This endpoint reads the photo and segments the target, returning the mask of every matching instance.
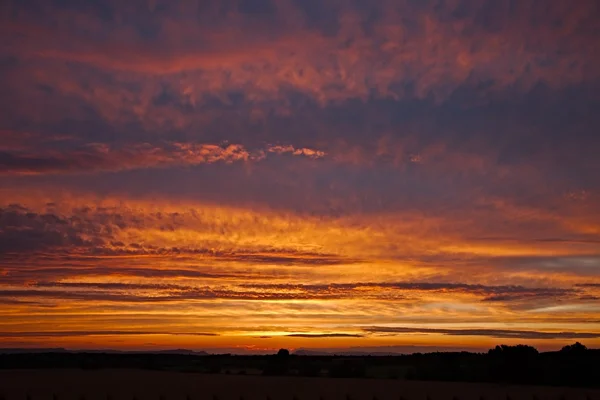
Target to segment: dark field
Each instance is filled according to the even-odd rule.
[[[183,400],[187,399],[196,400],[363,400],[480,400],[547,400],[600,400],[600,391],[596,389],[506,385],[475,383],[404,381],[379,379],[350,379],[221,375],[120,369],[88,371],[64,369],[60,370],[10,370],[0,371],[0,399],[9,400],[97,400]]]

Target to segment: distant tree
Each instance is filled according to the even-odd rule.
[[[290,353],[288,349],[283,349],[283,348],[279,350],[277,354],[278,357],[289,357],[290,355]]]
[[[561,350],[562,353],[575,354],[579,354],[583,353],[587,351],[587,347],[579,342],[574,343],[576,344],[564,346]]]
[[[506,345],[499,345],[494,348],[489,350],[487,354],[494,356],[505,356],[517,358],[525,357],[530,356],[534,356],[539,354],[538,350],[534,347],[526,345],[518,345],[514,346]]]

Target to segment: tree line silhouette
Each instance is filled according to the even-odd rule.
[[[486,353],[450,352],[386,356],[356,356],[338,355],[322,356],[294,355],[284,348],[274,355],[247,356],[231,355],[202,355],[155,353],[85,353],[63,352],[0,354],[0,369],[81,368],[85,369],[132,368],[221,374],[258,374],[274,376],[327,376],[335,378],[384,378],[393,379],[506,383],[590,387],[600,387],[600,350],[590,350],[578,342],[554,352],[539,352],[533,347],[524,345],[510,346],[505,345],[497,346]]]

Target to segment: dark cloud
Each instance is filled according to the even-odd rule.
[[[296,290],[306,293],[315,293],[324,292],[340,294],[351,293],[356,294],[365,292],[359,289],[373,289],[376,293],[382,290],[397,290],[401,292],[416,292],[420,291],[469,293],[482,296],[482,301],[513,301],[527,299],[540,299],[547,298],[554,299],[571,297],[578,293],[576,289],[547,287],[543,288],[534,288],[519,286],[492,286],[456,283],[430,282],[359,282],[355,283],[334,283],[322,285],[288,284],[271,284],[253,283],[240,285],[243,287],[260,289],[281,290]]]
[[[88,267],[80,265],[76,263],[69,267],[36,267],[24,266],[19,263],[24,261],[17,261],[17,266],[2,265],[7,273],[3,278],[3,282],[7,284],[13,283],[14,284],[50,279],[62,279],[75,276],[80,277],[100,277],[104,276],[116,278],[125,276],[145,278],[168,279],[177,278],[223,280],[224,279],[258,279],[253,275],[233,272],[229,273],[208,272],[213,270],[213,267],[195,265],[193,269],[179,269],[175,268],[165,269],[158,269],[150,267],[127,267],[118,262],[115,266],[95,267]],[[107,260],[97,260],[97,262],[104,262]],[[46,282],[49,286],[54,283]],[[265,272],[263,276],[267,276]]]
[[[244,291],[240,291],[206,287],[181,287],[165,288],[158,286],[152,289],[143,285],[124,285],[118,289],[108,284],[73,285],[77,290],[60,290],[61,284],[52,290],[19,289],[21,290],[0,289],[0,299],[26,299],[30,298],[41,299],[72,300],[94,302],[133,303],[158,303],[211,300],[224,300],[272,301],[295,300],[307,300],[312,299],[331,300],[341,298],[337,294],[319,293],[311,295],[288,293]],[[155,290],[151,295],[143,292],[133,294],[130,290]],[[99,287],[99,291],[87,290]]]
[[[179,335],[202,336],[220,336],[215,333],[193,332],[172,332],[150,331],[132,331],[110,330],[99,330],[97,331],[45,331],[37,332],[33,331],[15,332],[0,332],[0,337],[4,338],[49,337],[70,337],[93,336],[125,336],[162,335]]]
[[[289,337],[312,338],[330,338],[349,337],[360,338],[365,336],[360,334],[339,333],[335,333],[315,334],[310,334],[294,333],[296,334],[291,334],[285,335]]]
[[[529,339],[594,339],[600,337],[600,333],[578,332],[552,332],[530,331],[492,329],[445,329],[423,328],[387,327],[370,327],[364,329],[367,333],[399,334],[426,333],[447,335],[454,336],[484,336],[496,338]]]
[[[267,154],[286,154],[309,157],[314,159],[324,157],[325,153],[319,150],[304,148],[296,148],[290,145],[284,146],[272,146],[252,152],[239,145],[232,144],[225,146],[197,143],[165,143],[160,146],[152,146],[148,144],[136,144],[120,149],[114,149],[106,145],[96,144],[77,149],[73,149],[68,152],[43,151],[39,154],[23,152],[0,152],[0,173],[13,174],[75,173],[114,171],[149,168],[209,164],[220,162],[225,163],[259,161],[265,158]]]

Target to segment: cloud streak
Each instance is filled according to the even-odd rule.
[[[369,327],[364,330],[369,333],[398,334],[411,334],[415,333],[436,334],[455,336],[485,336],[494,338],[541,339],[592,339],[600,337],[600,333],[580,332],[551,332],[529,331],[489,329],[447,329],[425,328],[384,327]]]
[[[34,337],[38,338],[49,337],[60,337],[58,338],[71,337],[98,336],[138,336],[161,335],[175,335],[204,336],[218,336],[218,334],[212,333],[202,333],[192,332],[190,333],[150,331],[127,331],[104,330],[100,331],[53,331],[35,332],[31,331],[21,332],[0,332],[0,337],[7,338],[11,338]]]
[[[163,168],[177,166],[193,166],[221,162],[227,164],[238,162],[258,162],[264,159],[267,153],[284,154],[284,153],[316,159],[324,157],[325,153],[321,151],[304,148],[297,149],[290,145],[284,147],[280,146],[269,146],[264,150],[250,151],[238,144],[231,144],[222,146],[211,144],[179,143],[170,143],[162,147],[146,144],[118,149],[113,149],[103,144],[90,144],[83,148],[67,152],[50,152],[39,154],[23,152],[0,152],[0,173],[9,174],[79,173],[106,171],[117,171],[150,168]]]

